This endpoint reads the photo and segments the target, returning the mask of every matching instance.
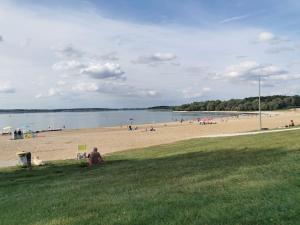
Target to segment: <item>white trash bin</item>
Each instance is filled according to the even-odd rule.
[[[19,165],[27,167],[30,167],[31,165],[31,153],[29,152],[21,151],[23,152],[19,152],[15,155],[17,155],[19,160]]]

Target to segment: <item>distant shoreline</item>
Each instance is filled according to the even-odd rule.
[[[37,113],[54,113],[69,112],[73,113],[80,112],[98,112],[119,111],[140,111],[144,110],[155,111],[170,111],[176,113],[213,113],[244,114],[257,114],[260,112],[256,111],[183,111],[185,110],[179,111],[169,109],[149,108],[122,108],[118,109],[100,108],[75,108],[73,109],[0,109],[0,114],[16,114]],[[262,111],[262,113],[268,113],[273,112],[268,110],[266,111]],[[274,112],[279,111],[280,110],[274,110]]]
[[[80,108],[60,109],[0,109],[0,114],[13,114],[32,113],[50,113],[69,112],[96,112],[115,111],[129,111],[136,110],[134,111],[143,110],[162,111],[172,111],[171,108],[163,107],[151,107],[147,108],[100,108]]]
[[[70,112],[99,112],[114,111],[118,111],[137,110],[148,110],[146,109],[140,109],[142,108],[136,109],[115,109],[97,108],[77,108],[75,109],[4,109],[0,110],[0,114],[14,114],[33,113],[51,113]]]

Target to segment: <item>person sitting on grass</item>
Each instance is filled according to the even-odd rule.
[[[103,158],[102,157],[98,151],[97,147],[94,147],[92,152],[89,154],[88,155],[88,163],[90,166],[94,165],[98,165],[104,162]]]

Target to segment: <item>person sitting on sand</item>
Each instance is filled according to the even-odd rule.
[[[95,165],[99,165],[99,164],[104,162],[103,158],[102,157],[98,151],[97,147],[94,147],[92,152],[88,155],[88,162],[90,166]]]
[[[290,127],[291,127],[295,126],[294,122],[295,121],[291,120],[289,126]]]
[[[151,126],[150,131],[154,131],[156,130],[152,127],[154,126]]]

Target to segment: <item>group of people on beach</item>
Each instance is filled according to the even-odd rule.
[[[14,129],[13,135],[13,139],[23,139],[23,133],[21,129],[16,129],[15,131]]]
[[[20,130],[22,129],[17,129],[19,130],[14,130],[14,134],[15,136],[18,135],[20,136],[24,133]]]
[[[138,127],[137,126],[133,128],[132,125],[129,125],[128,127],[128,131],[131,131],[138,130]],[[149,131],[156,131],[156,130],[152,125],[150,128],[146,128],[145,130],[146,132]]]

